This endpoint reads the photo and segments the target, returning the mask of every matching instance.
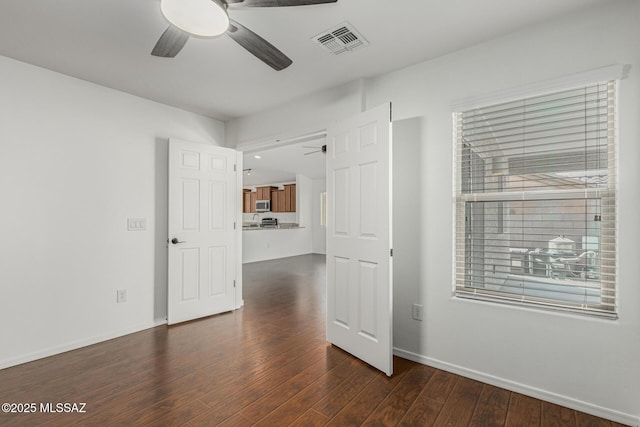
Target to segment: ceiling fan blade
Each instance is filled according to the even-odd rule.
[[[299,6],[333,3],[337,2],[339,0],[227,0],[227,4],[232,5],[237,5],[245,7],[276,7]]]
[[[226,34],[252,54],[265,63],[277,71],[283,70],[292,64],[292,60],[271,44],[255,33],[235,21],[231,20]]]
[[[311,148],[318,148],[317,150],[305,153],[304,155],[307,155],[317,153],[319,152],[326,153],[326,145],[322,145],[321,147],[308,147]]]
[[[172,58],[178,54],[184,46],[189,38],[189,34],[174,26],[170,25],[160,38],[154,47],[151,53],[154,56]]]

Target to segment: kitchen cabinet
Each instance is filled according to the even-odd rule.
[[[265,186],[257,187],[255,192],[248,189],[243,189],[243,213],[255,213],[255,204],[257,200],[271,200],[271,212],[296,212],[296,184],[285,184],[283,189],[279,190],[276,186]]]
[[[250,194],[250,213],[254,213],[256,212],[255,207],[257,199],[257,192],[252,191]]]
[[[251,190],[247,189],[243,189],[243,213],[251,213],[252,211],[251,196]],[[255,208],[255,204],[254,203],[253,208]]]
[[[285,184],[284,189],[278,190],[272,190],[271,194],[272,212],[296,212],[296,184]]]
[[[278,212],[286,212],[285,207],[285,191],[283,190],[278,190],[278,205],[279,209]]]
[[[271,187],[257,187],[256,191],[257,195],[257,200],[269,200],[270,198],[270,193]]]
[[[243,213],[256,213],[255,206],[257,200],[271,200],[271,189],[276,187],[258,187],[255,192],[248,189],[243,189]]]
[[[284,188],[284,204],[285,202],[284,211],[287,212],[292,212],[291,205],[291,185],[285,185]]]
[[[276,187],[272,187],[271,192],[270,190],[271,207],[271,211],[274,212],[280,212],[280,207],[278,195],[278,191]]]
[[[275,189],[277,189],[277,187],[267,186],[263,186],[261,187],[257,187],[256,191],[257,195],[257,200],[270,200],[271,198],[271,192]]]
[[[284,185],[285,197],[285,212],[296,212],[296,184],[288,184]]]

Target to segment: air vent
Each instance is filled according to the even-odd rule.
[[[351,24],[347,22],[345,22],[328,31],[325,31],[313,38],[314,42],[315,41],[328,50],[336,55],[339,55],[365,46],[369,44],[363,36],[359,34]]]

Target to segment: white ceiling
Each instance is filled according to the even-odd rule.
[[[0,5],[0,54],[9,57],[170,105],[223,120],[251,114],[319,90],[398,69],[512,32],[520,28],[608,0],[340,0],[336,3],[312,6],[269,8],[230,7],[230,16],[265,38],[294,60],[293,66],[277,73],[248,53],[227,36],[211,39],[191,38],[175,59],[153,57],[149,53],[167,25],[160,11],[160,0],[1,0]],[[345,21],[349,22],[370,42],[370,46],[346,55],[332,55],[313,42],[312,37]]]
[[[270,8],[229,7],[229,16],[274,44],[295,62],[288,68],[277,73],[251,55],[227,36],[211,39],[191,38],[183,50],[173,59],[152,57],[150,52],[167,25],[160,11],[160,0],[0,0],[0,54],[9,57],[132,94],[225,121],[262,111],[316,91],[398,69],[516,31],[521,28],[612,0],[340,0],[336,3],[313,6]],[[271,165],[267,154],[255,168],[282,172],[269,182],[287,180],[300,171],[315,175],[325,164],[310,164],[312,158],[322,159],[322,154],[302,156],[300,147],[275,149]],[[345,55],[332,55],[313,42],[311,38],[346,21],[351,23],[369,42],[369,46]],[[252,167],[252,156],[245,156],[246,167]],[[306,143],[298,145],[323,145]]]
[[[244,154],[243,169],[251,169],[251,174],[245,171],[243,177],[243,186],[248,187],[267,184],[278,184],[296,181],[296,175],[301,174],[312,179],[325,178],[325,154],[319,151],[325,142],[325,137],[317,138],[265,150],[252,150]],[[260,155],[260,160],[254,157]]]

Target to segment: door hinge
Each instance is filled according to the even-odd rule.
[[[234,222],[233,227],[234,231],[236,228],[236,222]]]
[[[393,257],[393,250],[391,247],[390,252],[390,256]]]
[[[233,167],[234,172],[237,172],[237,166],[238,165],[234,164],[234,169]]]
[[[235,289],[236,285],[236,280],[233,280],[233,286]]]

